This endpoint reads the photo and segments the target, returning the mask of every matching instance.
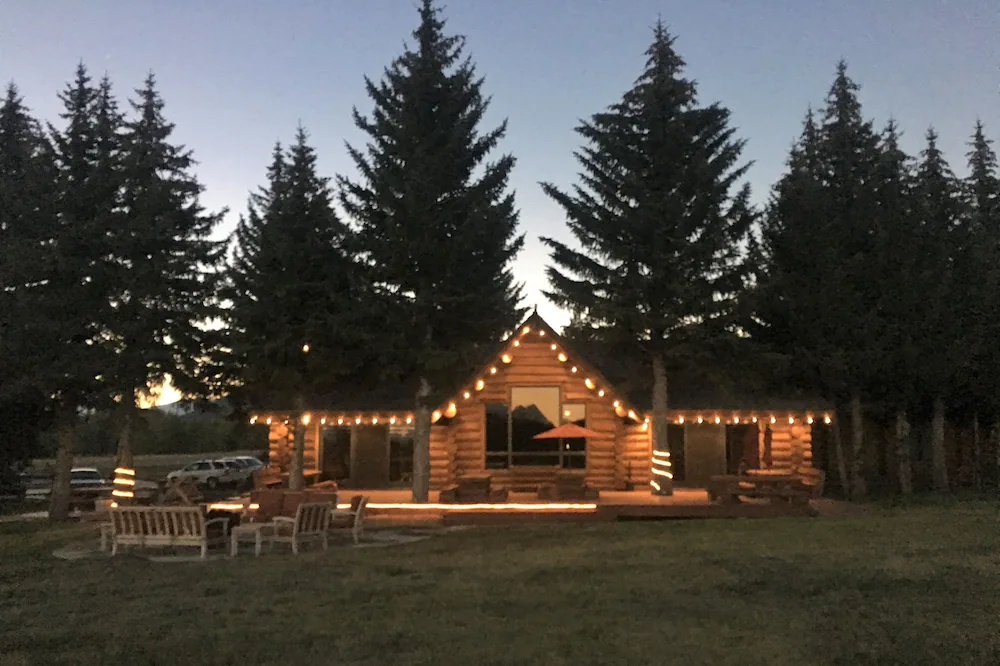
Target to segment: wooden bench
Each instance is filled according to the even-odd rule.
[[[824,471],[809,467],[801,467],[787,472],[765,475],[713,475],[706,487],[710,500],[724,504],[740,503],[740,497],[766,499],[774,502],[785,502],[795,504],[807,504],[809,500],[822,497],[825,477]]]
[[[599,497],[599,491],[588,486],[583,475],[575,473],[557,473],[554,482],[545,484],[539,487],[537,494],[538,500],[553,501],[596,501]]]
[[[119,546],[164,547],[190,546],[201,548],[201,558],[206,558],[208,546],[226,542],[228,518],[207,519],[201,507],[188,507],[130,506],[114,508],[111,512],[111,554],[116,555]]]
[[[483,474],[477,474],[460,477],[455,485],[442,489],[439,496],[439,503],[502,503],[507,501],[508,491],[503,488],[491,488],[491,476]]]

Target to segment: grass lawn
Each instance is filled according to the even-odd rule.
[[[582,664],[775,665],[1000,664],[1000,538],[996,504],[957,502],[944,506],[871,509],[866,515],[846,518],[658,522],[477,528],[392,548],[347,549],[184,564],[156,564],[133,557],[67,562],[51,557],[53,548],[79,537],[82,527],[0,524],[0,666],[31,664],[396,665]]]

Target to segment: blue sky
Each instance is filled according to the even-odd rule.
[[[964,173],[965,143],[978,115],[993,138],[1000,138],[1000,2],[991,0],[452,0],[445,5],[449,31],[463,33],[493,102],[488,119],[492,125],[507,117],[510,130],[502,148],[518,157],[513,182],[528,243],[515,268],[519,279],[525,282],[528,301],[557,327],[566,321],[541,295],[547,257],[536,238],[541,235],[567,237],[561,211],[541,193],[538,180],[570,185],[575,177],[576,121],[616,101],[638,75],[658,14],[668,25],[705,102],[718,100],[730,107],[741,135],[749,140],[745,156],[755,163],[749,176],[759,202],[779,174],[808,104],[821,105],[839,57],[847,58],[868,115],[881,125],[892,114],[902,124],[906,149],[918,151],[925,129],[933,123],[941,135],[941,144],[956,170]],[[211,209],[231,208],[224,231],[230,231],[249,191],[261,182],[274,140],[290,140],[299,121],[309,129],[325,175],[351,171],[343,143],[360,141],[350,119],[351,108],[371,109],[363,88],[363,75],[377,76],[401,50],[416,22],[416,0],[172,0],[168,2],[113,0],[5,0],[0,23],[0,81],[15,80],[37,116],[54,120],[59,108],[56,97],[81,59],[98,75],[109,72],[120,95],[131,94],[149,70],[155,71],[179,140],[194,150],[206,192],[202,201]]]

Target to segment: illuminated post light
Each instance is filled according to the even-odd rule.
[[[670,451],[653,449],[651,459],[651,467],[652,479],[650,484],[652,495],[659,495],[668,496],[673,494],[673,487],[672,482],[673,476],[671,468]],[[644,425],[644,430],[648,425],[648,420]]]

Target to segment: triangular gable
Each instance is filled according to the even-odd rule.
[[[550,342],[554,356],[582,377],[588,389],[592,391],[595,399],[604,399],[613,405],[616,415],[642,424],[645,416],[630,403],[624,394],[618,392],[597,368],[575,353],[560,335],[538,314],[536,310],[523,321],[490,358],[458,391],[451,399],[444,401],[432,415],[432,421],[436,422],[443,417],[450,417],[464,400],[470,399],[476,392],[481,391],[505,363],[505,356],[515,356],[517,347],[527,338],[534,337],[534,343],[542,339]]]

